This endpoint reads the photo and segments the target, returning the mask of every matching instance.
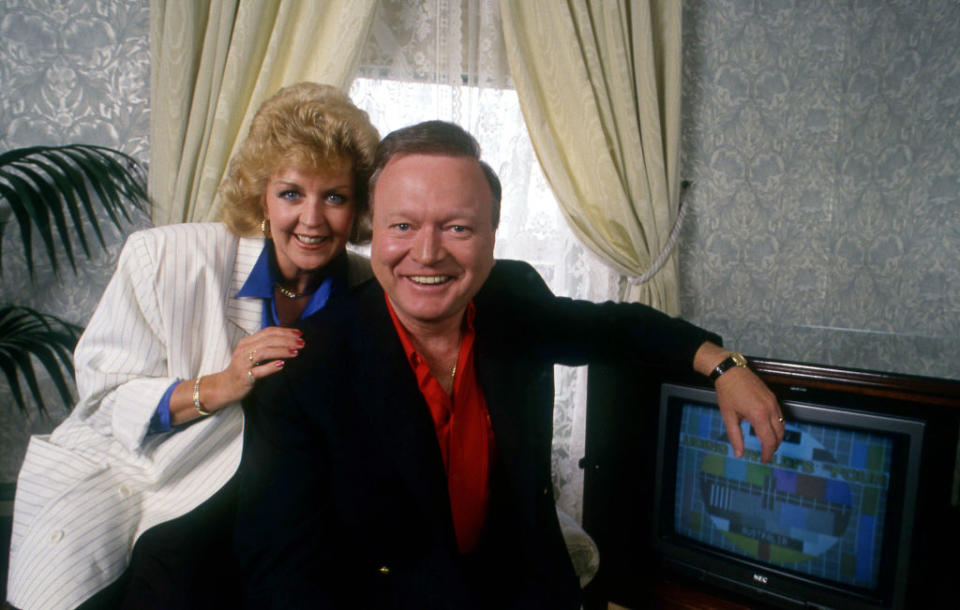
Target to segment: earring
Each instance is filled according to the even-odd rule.
[[[269,222],[267,218],[263,218],[260,224],[260,229],[264,236],[268,238],[270,237],[269,226]]]

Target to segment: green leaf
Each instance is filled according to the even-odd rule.
[[[37,195],[34,199],[38,206],[38,213],[42,213],[42,206],[46,208],[53,221],[58,233],[62,236],[69,235],[63,212],[63,208],[59,205],[50,205],[46,203],[63,198],[63,193],[49,183],[47,179],[28,164],[17,168],[33,183]],[[62,245],[71,266],[76,273],[76,264],[70,239],[62,239]],[[45,239],[48,245],[48,250],[55,247],[52,242],[52,233],[48,227],[47,232],[49,239]]]
[[[57,190],[62,196],[84,253],[89,259],[91,252],[83,228],[83,224],[78,203],[78,193],[74,190],[68,173],[69,165],[65,167],[38,157],[35,161],[38,169],[43,171],[53,182]],[[96,230],[101,245],[105,245],[101,234]],[[85,207],[92,209],[89,205]],[[85,193],[85,189],[80,192]]]
[[[15,197],[6,197],[18,222],[25,249],[31,243],[31,228],[35,228],[41,237],[48,255],[55,270],[57,270],[56,252],[54,248],[47,207],[34,187],[20,176],[4,171],[0,167],[0,177],[12,186]],[[25,250],[25,254],[29,271],[32,278],[34,270],[31,250]],[[3,189],[4,196],[9,192]]]
[[[111,222],[120,230],[123,220],[131,221],[131,208],[145,210],[150,204],[145,187],[146,173],[137,160],[127,154],[105,147],[82,144],[50,147],[40,146],[16,149],[0,154],[0,199],[8,202],[19,227],[27,265],[32,278],[34,271],[32,235],[35,230],[43,242],[45,253],[54,270],[58,272],[60,257],[65,255],[76,272],[73,244],[76,238],[87,258],[91,253],[81,225],[84,218],[89,222],[102,248],[106,248],[100,224],[99,212],[105,212]]]
[[[27,409],[19,379],[22,375],[41,414],[45,414],[47,410],[37,380],[32,357],[40,363],[53,382],[64,404],[70,405],[72,401],[68,379],[72,381],[74,371],[72,363],[72,352],[83,328],[48,314],[44,314],[29,308],[11,305],[0,305],[0,366],[12,391],[16,405],[20,411],[25,413]]]

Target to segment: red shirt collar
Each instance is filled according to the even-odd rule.
[[[384,296],[388,311],[411,367],[416,369],[418,364],[422,364],[422,358],[418,353],[406,329],[400,321],[390,300],[388,295],[384,292]],[[472,299],[466,307],[464,319],[465,321],[464,336],[468,335],[475,336],[475,330],[474,321],[476,314],[476,309]]]

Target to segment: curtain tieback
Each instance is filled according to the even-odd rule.
[[[630,285],[639,285],[649,281],[652,277],[656,275],[663,266],[675,246],[681,228],[687,214],[688,208],[685,204],[685,195],[691,183],[685,180],[681,182],[681,190],[679,200],[678,214],[667,241],[661,252],[650,268],[641,275],[625,278]]]

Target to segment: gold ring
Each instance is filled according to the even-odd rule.
[[[778,418],[780,423],[784,423],[785,421],[785,420],[782,416]]]
[[[248,370],[247,372],[247,376],[249,385],[253,386],[255,382],[255,378],[252,372],[252,370]]]
[[[256,351],[257,350],[251,350],[249,353],[249,361],[251,364],[251,366],[254,366],[255,362],[254,358]]]

